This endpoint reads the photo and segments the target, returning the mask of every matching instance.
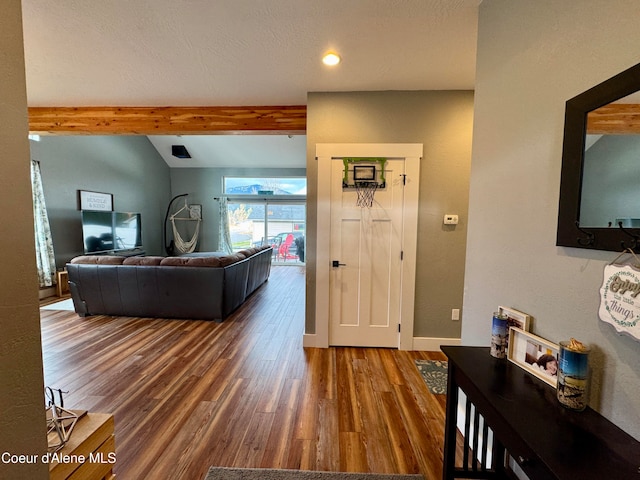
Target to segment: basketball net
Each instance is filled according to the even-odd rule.
[[[373,204],[374,198],[375,193],[378,187],[377,182],[355,182],[355,188],[357,193],[357,197],[356,206],[363,208],[371,208]]]

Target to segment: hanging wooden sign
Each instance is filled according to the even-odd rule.
[[[629,251],[639,263],[634,265],[615,263],[622,254],[615,259],[612,263],[605,266],[603,282],[600,291],[600,300],[599,316],[601,320],[612,325],[620,333],[626,333],[640,341],[640,260],[633,252]]]

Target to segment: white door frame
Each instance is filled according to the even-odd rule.
[[[413,337],[416,263],[419,183],[420,163],[423,152],[423,144],[316,144],[316,158],[318,162],[317,219],[317,237],[327,238],[330,231],[331,203],[331,158],[353,157],[380,157],[405,159],[406,185],[404,191],[403,255],[401,299],[401,329],[398,349],[410,351],[413,347]],[[316,330],[313,346],[323,348],[329,348],[329,334],[330,246],[327,241],[318,241],[316,247],[316,308],[315,312]]]

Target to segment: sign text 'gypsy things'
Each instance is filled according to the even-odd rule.
[[[619,333],[627,333],[640,340],[640,271],[629,265],[608,264],[604,269],[603,283],[600,289],[600,295],[601,299],[599,312],[599,316],[601,320],[612,325]]]

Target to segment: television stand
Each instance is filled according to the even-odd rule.
[[[145,250],[139,249],[133,249],[129,250],[122,250],[113,252],[112,255],[126,257],[141,256],[145,256],[146,254]]]
[[[120,256],[124,257],[141,256],[146,256],[146,251],[140,248],[135,249],[121,250],[100,252],[98,253],[88,253],[85,255],[102,256]]]

